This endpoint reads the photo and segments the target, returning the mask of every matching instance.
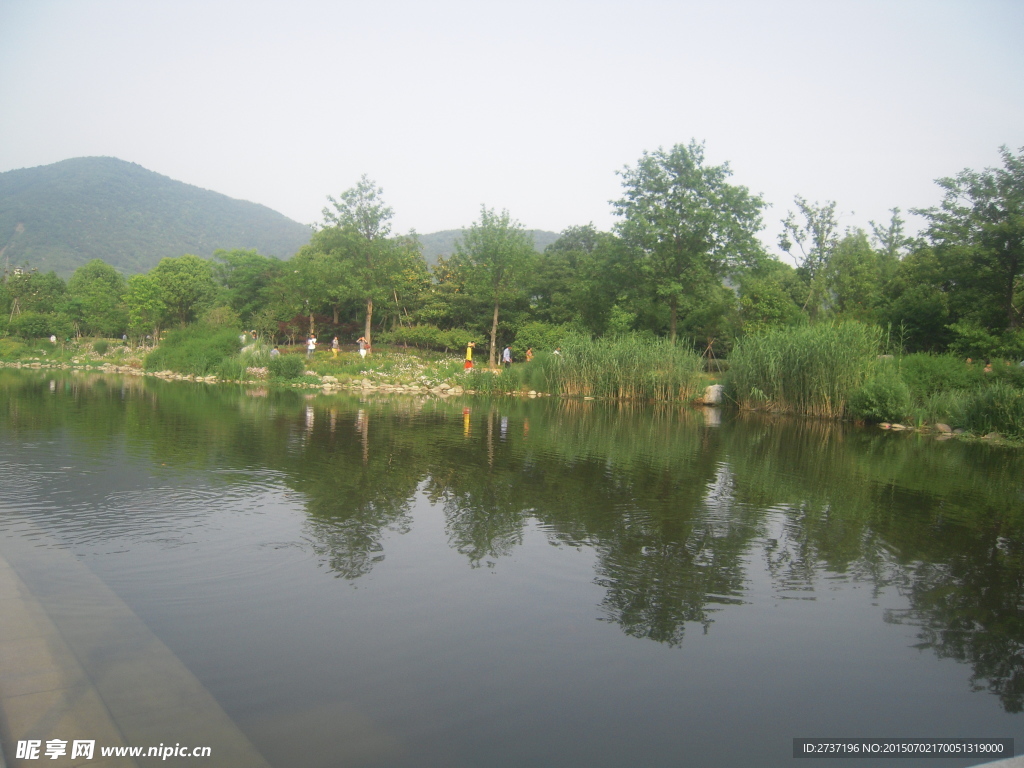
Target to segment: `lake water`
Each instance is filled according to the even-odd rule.
[[[1024,451],[816,422],[734,416],[680,407],[538,399],[426,398],[311,394],[61,372],[0,370],[0,556],[38,564],[26,582],[43,593],[67,588],[47,558],[70,557],[112,591],[193,674],[268,761],[279,768],[331,766],[828,766],[833,760],[793,759],[794,737],[1014,737],[1024,751]],[[916,765],[929,761],[843,760],[842,765]],[[977,765],[977,759],[941,759],[943,766]]]

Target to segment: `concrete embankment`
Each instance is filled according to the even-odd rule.
[[[70,553],[32,537],[32,547],[13,539],[0,540],[0,679],[0,741],[9,768],[39,765],[50,739],[67,743],[59,765],[131,768],[140,764],[131,757],[101,757],[101,748],[174,746],[210,747],[211,764],[244,768],[269,768],[264,759],[194,675],[104,583]],[[40,741],[39,756],[32,760],[17,757],[17,742]],[[70,758],[74,740],[95,742],[93,758]],[[194,757],[171,757],[160,765],[197,765]]]

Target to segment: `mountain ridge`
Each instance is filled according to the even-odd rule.
[[[133,162],[111,157],[79,157],[41,166],[0,172],[0,269],[25,265],[43,272],[53,271],[65,279],[94,258],[102,260],[127,276],[150,271],[164,257],[178,257],[188,252],[208,259],[218,249],[253,249],[267,256],[288,258],[309,241],[313,230],[266,206],[234,198],[159,174]],[[429,265],[454,253],[455,244],[465,230],[455,229],[417,235]],[[539,252],[557,239],[559,234],[542,230],[527,230]]]
[[[0,173],[0,246],[4,266],[25,264],[66,277],[91,260],[98,257],[127,275],[151,270],[162,257],[190,253],[209,258],[216,249],[255,249],[263,254],[287,258],[308,241],[313,230],[265,206],[233,198],[167,177],[134,163],[110,157],[70,158],[53,164]]]

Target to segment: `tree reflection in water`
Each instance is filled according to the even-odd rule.
[[[246,390],[42,371],[1,371],[0,427],[5,435],[63,431],[100,449],[115,439],[159,465],[202,470],[258,467],[274,472],[303,501],[309,544],[326,568],[342,579],[358,580],[384,558],[386,536],[410,531],[417,498],[441,508],[449,543],[473,567],[494,564],[520,547],[528,525],[535,524],[554,543],[594,551],[594,580],[605,592],[596,613],[632,636],[678,646],[689,623],[708,633],[717,610],[747,601],[750,562],[763,561],[775,595],[816,600],[827,581],[840,578],[903,593],[909,607],[887,612],[886,621],[919,627],[920,647],[972,666],[974,686],[994,693],[1010,713],[1024,710],[1024,452],[857,429],[832,423],[735,416],[714,427],[686,407],[558,400],[396,399],[317,395],[311,399],[290,391]],[[95,526],[120,524],[100,515]]]

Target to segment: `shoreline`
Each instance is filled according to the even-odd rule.
[[[417,395],[431,395],[445,398],[464,395],[537,399],[549,397],[587,401],[624,401],[630,398],[559,395],[537,391],[490,393],[444,383],[431,387],[381,381],[375,382],[365,378],[340,383],[335,376],[314,374],[319,381],[274,381],[267,379],[225,380],[214,375],[200,376],[169,371],[144,371],[139,367],[110,363],[96,365],[84,363],[48,363],[33,361],[0,361],[0,368],[35,370],[59,370],[98,374],[118,374],[172,381],[252,387],[268,387],[314,390],[326,395],[348,392]],[[1024,444],[995,433],[978,435],[943,424],[912,425],[886,422],[870,424],[854,421],[855,426],[872,427],[895,433],[902,432],[933,437],[937,443],[955,439],[967,442],[979,442],[1014,448],[1024,448]],[[723,399],[707,395],[679,403],[702,408],[719,410],[724,404]],[[816,418],[796,413],[750,409],[740,409],[750,413],[795,418]],[[830,420],[840,422],[849,420]]]

